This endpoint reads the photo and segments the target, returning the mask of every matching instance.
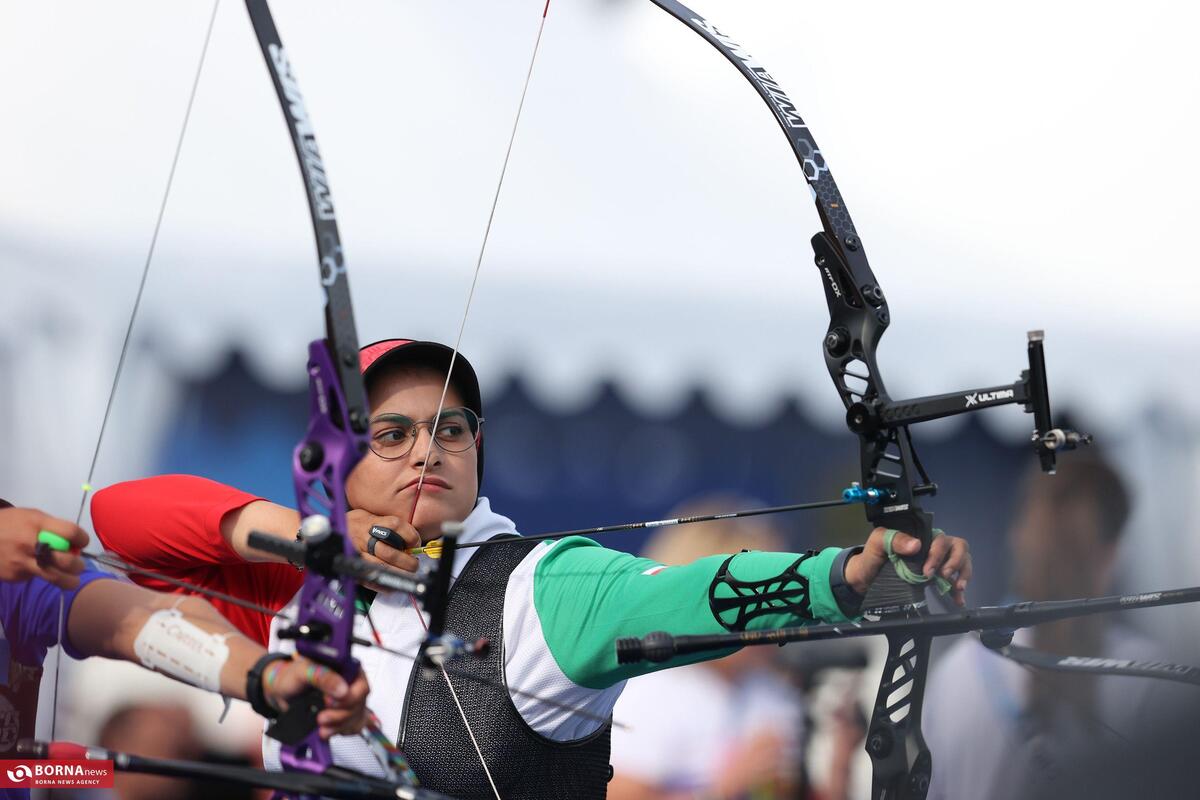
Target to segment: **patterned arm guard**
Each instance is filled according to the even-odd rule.
[[[740,580],[730,573],[730,565],[741,553],[732,555],[723,562],[709,586],[709,603],[714,616],[727,630],[739,632],[746,630],[748,623],[756,618],[773,614],[788,614],[806,621],[814,621],[809,581],[800,571],[800,565],[817,554],[810,550],[798,558],[779,574],[757,580]]]

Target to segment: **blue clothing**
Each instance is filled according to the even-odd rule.
[[[80,576],[80,585],[73,590],[65,591],[37,577],[23,582],[0,582],[0,640],[7,641],[10,658],[30,666],[41,666],[50,647],[58,645],[60,604],[60,597],[64,597],[63,612],[67,617],[78,593],[94,580],[117,577],[89,565]],[[88,654],[80,653],[67,638],[64,623],[63,646],[66,653],[76,659],[86,658]],[[0,684],[5,684],[1,673]],[[6,665],[0,665],[0,670],[6,669]]]
[[[0,582],[0,758],[19,758],[14,749],[18,738],[33,738],[43,661],[49,649],[58,644],[60,608],[63,615],[62,649],[73,658],[82,659],[89,655],[79,651],[68,638],[66,623],[75,599],[83,588],[96,580],[117,577],[89,565],[80,576],[80,585],[67,592],[39,578],[18,582]],[[0,800],[28,799],[28,789],[0,789]]]

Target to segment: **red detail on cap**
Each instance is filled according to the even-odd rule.
[[[411,344],[414,340],[393,339],[377,342],[361,349],[360,352],[360,372],[364,373],[381,357],[387,353],[400,346]]]

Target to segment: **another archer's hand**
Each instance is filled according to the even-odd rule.
[[[972,574],[972,563],[967,542],[962,538],[942,534],[932,540],[926,560],[922,568],[923,575],[929,578],[939,576],[952,583],[951,597],[958,606],[965,606],[964,593]],[[884,539],[886,532],[885,528],[874,528],[861,553],[849,558],[845,565],[845,576],[848,583],[863,596],[888,558],[886,553]],[[903,533],[897,533],[892,542],[893,551],[902,556],[912,556],[920,551],[920,540]]]
[[[366,703],[369,687],[365,674],[361,671],[355,680],[348,684],[339,674],[328,668],[300,656],[295,656],[290,660],[273,661],[263,673],[263,694],[269,703],[282,711],[287,709],[289,700],[314,687],[323,692],[326,708],[317,715],[319,736],[326,739],[336,734],[350,735],[357,734],[366,725],[369,713]]]
[[[89,542],[88,534],[71,522],[53,517],[35,509],[23,508],[0,508],[0,580],[8,582],[24,581],[37,576],[63,589],[75,589],[79,584],[79,574],[86,568],[79,551]],[[40,531],[47,531],[66,540],[71,549],[63,551],[43,547],[39,555],[38,543]]]
[[[350,537],[355,547],[366,561],[409,572],[415,572],[418,568],[418,558],[404,551],[409,547],[419,547],[422,543],[421,536],[414,527],[399,517],[393,516],[377,516],[361,510],[352,510],[347,513],[347,525]],[[382,529],[386,533],[391,533],[392,545],[371,533],[372,527]]]

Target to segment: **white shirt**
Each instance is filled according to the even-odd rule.
[[[1130,736],[1155,713],[1152,709],[1183,688],[1160,680],[1123,676],[1097,676],[1094,719],[1079,719],[1078,724],[1057,728],[1050,734],[1033,734],[1021,724],[1034,677],[1025,668],[986,649],[974,635],[957,640],[936,664],[927,683],[922,728],[933,759],[933,773],[928,800],[992,800],[1021,796],[1024,779],[1032,786],[1044,786],[1055,777],[1055,763],[1094,749],[1097,744],[1118,744],[1102,726],[1107,725],[1124,736]],[[1121,624],[1107,627],[1103,654],[1111,658],[1156,661],[1165,659],[1157,644]],[[1030,646],[1033,633],[1022,628],[1013,642]]]
[[[631,678],[614,709],[614,718],[625,727],[613,729],[611,761],[616,775],[628,776],[663,791],[705,791],[714,785],[740,744],[748,743],[757,733],[772,733],[784,742],[784,762],[798,766],[802,754],[803,706],[799,692],[779,677],[765,670],[744,674],[735,684],[725,680],[711,665],[695,664]]]

